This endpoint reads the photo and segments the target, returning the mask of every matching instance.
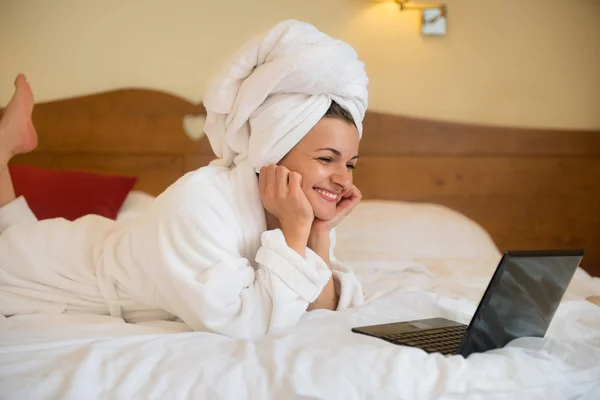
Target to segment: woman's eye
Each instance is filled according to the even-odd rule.
[[[323,162],[328,163],[332,161],[333,160],[329,157],[319,157],[318,159]]]
[[[351,170],[353,170],[357,167],[353,164],[347,164],[347,168]]]

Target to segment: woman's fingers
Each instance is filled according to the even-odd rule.
[[[353,186],[347,190],[342,197],[342,199],[338,205],[338,213],[344,215],[348,215],[355,206],[362,198],[362,193],[355,187],[357,186]]]
[[[314,218],[312,207],[301,186],[302,182],[302,177],[299,173],[291,172],[287,168],[275,165],[270,165],[262,168],[259,177],[259,185],[263,204],[266,210],[279,219],[282,224],[284,223],[283,219],[292,224],[311,224]]]
[[[276,179],[277,191],[277,195],[281,198],[285,198],[288,196],[289,188],[289,184],[288,180],[290,171],[284,167],[276,167],[275,171]]]
[[[301,185],[302,181],[302,175],[296,172],[290,172],[289,177],[289,181],[290,193],[295,196],[299,195],[302,191]]]
[[[360,198],[363,196],[362,195],[359,189],[355,186],[351,186],[347,191],[345,195],[344,196],[345,198],[350,199]]]
[[[262,198],[266,195],[267,179],[267,168],[268,167],[264,166],[260,169],[258,180],[260,197]]]
[[[266,167],[267,174],[266,172],[267,179],[266,184],[266,194],[270,197],[275,197],[277,194],[277,185],[276,166],[274,165],[270,165]]]

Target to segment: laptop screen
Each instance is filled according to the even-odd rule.
[[[574,251],[558,252],[514,252],[505,254],[485,293],[459,349],[459,354],[466,356],[474,352],[480,352],[503,347],[514,339],[522,337],[544,337],[550,323],[583,255],[583,251]]]

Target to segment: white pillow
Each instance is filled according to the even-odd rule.
[[[337,229],[335,256],[342,261],[368,262],[370,260],[413,260],[423,258],[467,258],[496,256],[500,254],[490,235],[478,224],[464,215],[447,207],[435,204],[394,201],[363,200],[355,208],[352,213],[341,222]]]

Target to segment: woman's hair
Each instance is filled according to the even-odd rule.
[[[356,126],[355,122],[351,114],[334,101],[333,100],[329,108],[326,112],[323,118],[327,117],[330,118],[336,118],[346,122],[352,125]]]

